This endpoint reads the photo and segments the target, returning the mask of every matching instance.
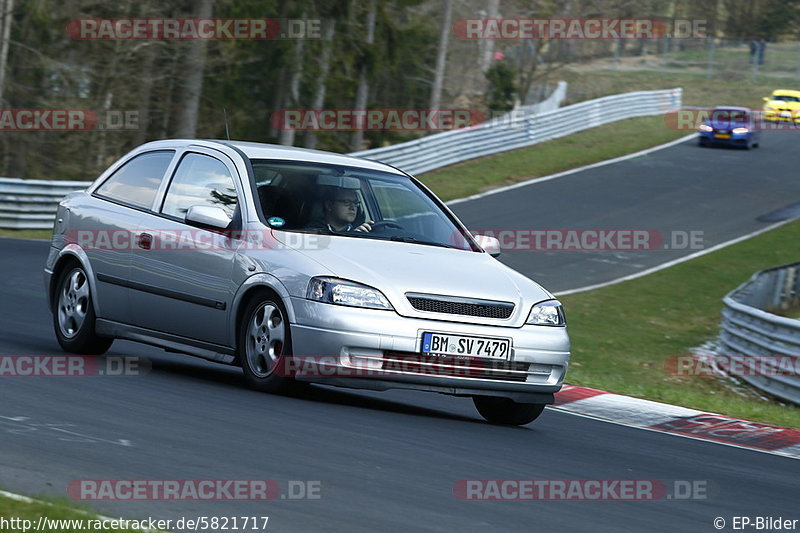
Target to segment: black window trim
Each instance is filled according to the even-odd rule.
[[[157,194],[158,205],[157,209],[151,210],[153,215],[182,224],[189,225],[186,220],[163,212],[163,207],[178,169],[186,156],[193,154],[209,157],[220,162],[229,170],[227,165],[219,158],[214,155],[197,150],[198,148],[207,149],[209,148],[202,146],[191,145],[186,147],[179,153],[178,158],[173,167],[171,175],[165,179],[167,182],[162,195],[158,198]],[[224,231],[228,231],[240,229],[243,223],[241,206],[243,193],[240,188],[234,175],[230,176],[236,190],[237,200],[237,204],[229,225]],[[210,149],[226,155],[218,150],[211,148]],[[220,231],[218,230],[209,228],[208,231]],[[231,165],[235,168],[235,163]]]

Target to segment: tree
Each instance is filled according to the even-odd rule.
[[[196,136],[199,109],[203,86],[203,81],[206,65],[206,59],[207,41],[203,39],[190,40],[186,57],[186,77],[182,88],[180,100],[183,104],[178,115],[178,120],[175,131],[177,137],[191,138]],[[212,18],[214,0],[201,0],[195,16],[202,18]]]
[[[355,110],[366,110],[369,89],[368,77],[374,60],[372,46],[374,43],[375,26],[377,13],[377,0],[369,0],[368,10],[366,18],[365,28],[366,32],[365,45],[365,51],[361,57],[361,62],[354,106]],[[363,149],[364,132],[362,125],[357,125],[355,131],[351,134],[350,149],[353,151],[358,151]]]
[[[429,108],[435,110],[439,109],[443,82],[445,74],[449,35],[451,31],[452,4],[452,0],[442,0],[443,4],[443,19],[440,34],[435,73]]]

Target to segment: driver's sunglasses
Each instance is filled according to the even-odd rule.
[[[341,203],[349,207],[356,207],[356,208],[360,207],[361,203],[359,200],[345,199],[336,199],[335,202]]]

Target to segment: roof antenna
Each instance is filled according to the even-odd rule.
[[[224,117],[225,121],[225,128],[227,140],[230,141],[230,137],[228,123],[227,111],[226,108],[223,108]]]

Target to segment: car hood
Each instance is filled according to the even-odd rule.
[[[319,248],[298,250],[327,268],[334,276],[368,285],[381,290],[400,315],[431,318],[431,313],[418,311],[411,306],[405,295],[409,292],[510,302],[515,304],[514,314],[506,321],[521,324],[526,318],[532,304],[552,298],[551,294],[533,281],[504,265],[488,254],[433,246],[355,237],[332,236],[321,240]],[[470,322],[498,323],[494,320],[468,317]],[[280,241],[286,235],[276,231],[276,238]]]
[[[781,100],[771,100],[767,102],[766,101],[766,105],[772,107],[776,107],[786,109],[790,109],[795,110],[800,109],[800,102],[788,102]]]

